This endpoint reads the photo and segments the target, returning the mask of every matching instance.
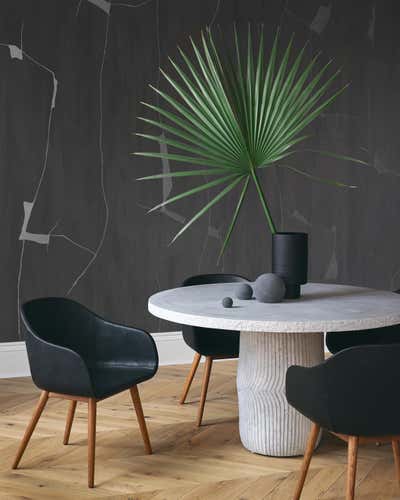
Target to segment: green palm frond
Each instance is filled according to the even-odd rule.
[[[143,138],[170,146],[174,152],[135,152],[136,155],[183,162],[188,166],[186,170],[152,175],[140,178],[144,180],[161,179],[171,177],[201,177],[200,184],[157,205],[153,210],[208,189],[221,185],[225,187],[180,229],[173,242],[200,217],[243,181],[238,201],[221,249],[221,256],[226,248],[235,225],[250,182],[254,183],[268,226],[273,234],[277,231],[259,177],[258,169],[272,165],[296,153],[294,147],[310,137],[304,130],[346,89],[346,84],[335,91],[331,90],[341,71],[328,75],[331,64],[331,60],[317,71],[320,53],[308,62],[304,61],[306,45],[294,55],[293,36],[280,58],[279,53],[279,29],[276,35],[272,48],[267,57],[264,52],[264,40],[262,31],[255,47],[250,27],[247,36],[247,42],[242,53],[240,38],[235,27],[234,32],[234,56],[227,55],[228,51],[217,48],[210,30],[201,34],[200,43],[196,43],[190,38],[192,57],[178,47],[182,60],[180,64],[170,59],[175,76],[160,71],[174,92],[170,94],[151,86],[158,95],[159,105],[142,103],[158,114],[159,119],[139,118],[149,125],[159,127],[161,135],[136,134]],[[341,187],[352,187],[343,183],[319,178],[292,166],[282,165],[296,173]],[[364,164],[362,160],[324,151],[318,151],[323,155]],[[215,180],[204,180],[205,176],[216,176]],[[193,166],[207,167],[197,169]]]

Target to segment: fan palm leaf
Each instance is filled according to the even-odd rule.
[[[240,194],[221,249],[221,255],[227,246],[247,192],[251,180],[254,184],[271,233],[276,233],[276,227],[260,182],[258,169],[270,166],[296,153],[294,147],[310,137],[304,130],[346,89],[346,84],[335,91],[331,90],[340,73],[340,69],[327,77],[332,60],[316,72],[320,53],[305,64],[304,57],[307,44],[293,56],[293,36],[279,59],[279,29],[276,35],[269,56],[265,56],[263,31],[255,48],[249,27],[246,46],[243,54],[239,36],[235,27],[234,32],[235,55],[231,57],[226,50],[217,48],[210,30],[201,33],[200,43],[190,42],[193,53],[190,58],[180,47],[181,65],[170,58],[175,77],[160,70],[176,96],[151,86],[158,95],[158,105],[142,103],[158,114],[159,119],[138,117],[149,125],[159,127],[161,135],[138,133],[140,137],[170,146],[175,152],[137,152],[133,154],[187,163],[191,167],[186,170],[145,176],[139,180],[150,180],[177,177],[201,177],[201,184],[159,203],[153,210],[220,185],[225,187],[194,215],[178,232],[173,241],[183,234],[191,225],[242,182]],[[353,187],[340,182],[320,178],[289,165],[280,165],[306,177],[341,187]],[[313,151],[334,158],[365,164],[362,160],[324,151]],[[218,176],[213,181],[204,180],[205,176]],[[200,165],[207,168],[192,168]]]

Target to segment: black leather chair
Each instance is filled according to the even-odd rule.
[[[399,481],[400,481],[400,454],[399,450],[400,430],[400,401],[393,389],[400,386],[400,344],[389,344],[385,345],[369,345],[352,347],[339,352],[317,366],[307,368],[293,365],[288,369],[286,377],[286,392],[288,403],[313,422],[294,499],[299,500],[310,462],[321,428],[325,428],[348,443],[347,500],[354,498],[358,444],[364,442],[391,442]]]
[[[215,359],[222,359],[237,358],[239,355],[239,345],[240,333],[237,332],[197,327],[182,325],[183,338],[187,345],[193,349],[195,353],[191,368],[186,380],[181,398],[180,399],[180,404],[184,404],[195,374],[202,356],[206,356],[203,378],[199,409],[198,408],[197,425],[201,425],[213,361]],[[248,282],[248,280],[240,276],[232,274],[206,274],[189,277],[183,282],[182,286],[186,286],[219,283],[229,283]]]
[[[29,362],[33,381],[42,391],[38,404],[22,440],[12,467],[16,469],[19,463],[49,397],[71,400],[64,435],[64,445],[68,443],[77,402],[81,401],[88,404],[88,487],[94,487],[94,481],[96,416],[97,402],[123,391],[129,389],[136,412],[146,451],[150,455],[152,451],[137,385],[153,377],[158,367],[158,355],[154,341],[148,333],[142,330],[120,325],[104,320],[81,305],[71,300],[63,298],[43,298],[24,303],[21,309],[22,318],[26,327],[26,343]]]
[[[391,344],[400,342],[400,324],[391,326],[365,330],[359,331],[345,332],[345,334],[338,332],[328,332],[326,335],[326,345],[329,351],[334,354],[344,349],[355,346],[360,345]],[[396,290],[394,293],[400,294],[400,290]]]

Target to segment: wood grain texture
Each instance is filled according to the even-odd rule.
[[[293,498],[303,457],[283,458],[264,457],[249,452],[240,444],[235,381],[236,361],[214,362],[207,398],[207,417],[200,428],[196,428],[196,417],[201,388],[201,377],[195,377],[191,390],[191,403],[179,405],[180,390],[191,365],[161,367],[156,377],[140,386],[141,396],[146,423],[152,440],[154,454],[146,455],[139,425],[134,415],[129,393],[125,392],[97,404],[96,476],[94,489],[87,489],[87,404],[78,404],[75,414],[71,444],[63,447],[62,439],[69,402],[59,399],[50,399],[37,426],[18,470],[11,471],[10,466],[40,394],[29,379],[0,380],[0,500],[28,499],[33,500],[69,500],[93,498],[119,500],[285,500]],[[301,500],[342,500],[345,496],[347,460],[347,445],[337,438],[324,433],[320,445],[314,452],[302,494]],[[387,444],[377,447],[373,443],[360,446],[357,469],[356,500],[392,500],[400,497],[400,491],[395,475],[391,445]]]
[[[136,413],[139,426],[142,436],[146,453],[148,454],[152,454],[152,449],[148,432],[146,424],[142,406],[138,388],[137,386],[133,386],[130,390],[130,392]]]
[[[38,402],[31,419],[27,427],[21,442],[18,448],[17,454],[14,460],[12,467],[13,469],[17,468],[22,457],[33,433],[44,409],[47,403],[50,394],[46,391],[42,391]]]
[[[70,401],[70,404],[67,416],[63,442],[64,445],[67,445],[69,442],[70,435],[74,417],[77,404],[77,401]]]
[[[204,368],[201,393],[199,406],[198,410],[197,421],[197,426],[201,426],[203,417],[205,404],[207,396],[208,389],[210,378],[213,362],[213,358],[210,356],[206,356],[205,364]]]
[[[347,473],[346,496],[346,500],[354,500],[354,495],[356,482],[357,460],[359,440],[358,436],[350,436],[348,442],[348,468]]]
[[[294,496],[294,500],[299,500],[302,492],[307,474],[312,457],[315,448],[320,432],[320,425],[313,423],[311,429],[308,440],[300,472],[300,476],[299,479]]]
[[[179,402],[180,404],[184,404],[192,383],[202,356],[200,354],[196,352],[194,355],[193,361],[189,372],[186,379],[181,397]]]
[[[395,439],[397,440],[392,440],[392,447],[394,459],[396,474],[399,484],[400,486],[400,452],[399,439]]]
[[[97,403],[94,398],[90,398],[88,404],[88,487],[93,489],[94,485],[95,463],[96,441],[96,427],[97,407]]]

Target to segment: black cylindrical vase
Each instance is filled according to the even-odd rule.
[[[307,282],[308,260],[308,237],[307,233],[284,232],[279,232],[272,235],[272,272],[278,275],[284,280],[286,287],[285,299],[295,299],[300,297],[300,287]]]

